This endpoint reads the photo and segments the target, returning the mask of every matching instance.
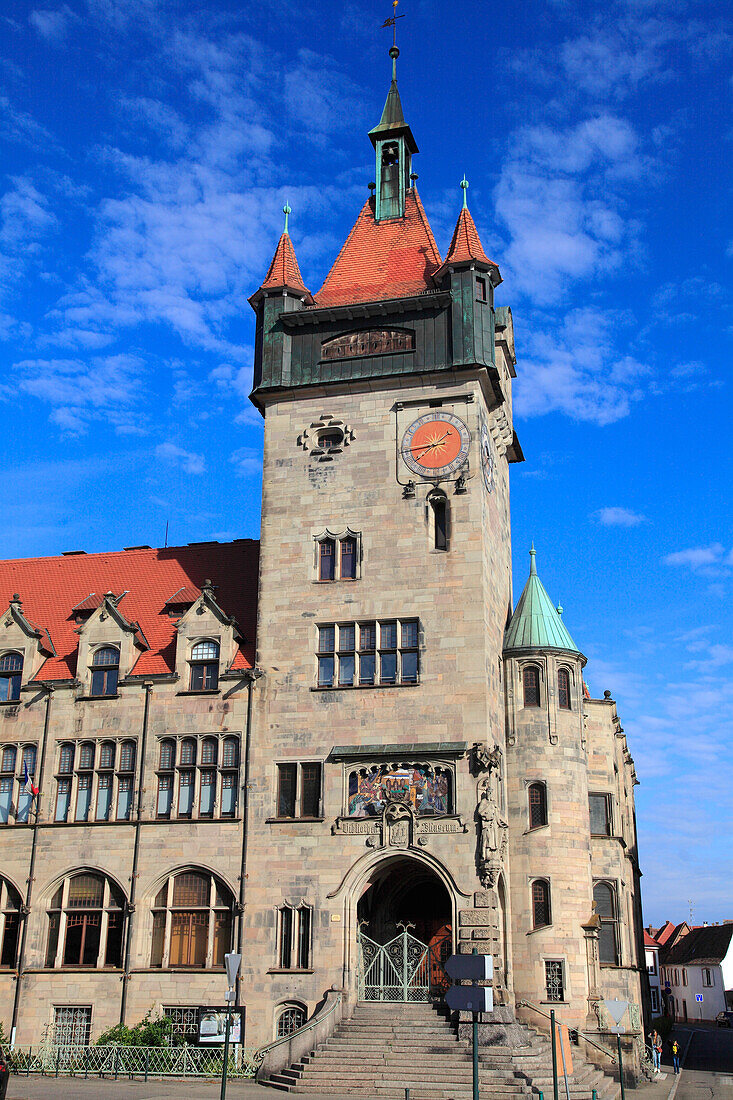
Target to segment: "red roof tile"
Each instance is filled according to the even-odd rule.
[[[434,287],[433,275],[441,263],[441,258],[416,188],[406,193],[405,217],[376,223],[373,211],[373,200],[367,200],[315,300],[316,307],[338,305],[356,302],[387,299],[418,294]]]
[[[0,612],[7,608],[14,592],[20,593],[24,616],[49,632],[58,656],[46,658],[35,678],[53,680],[73,679],[76,673],[77,625],[72,610],[88,593],[127,592],[118,607],[127,622],[138,623],[151,649],[141,652],[133,670],[136,675],[164,674],[174,671],[176,623],[169,615],[165,604],[180,588],[199,591],[207,578],[213,582],[215,600],[226,614],[235,618],[245,641],[232,666],[241,670],[254,666],[259,542],[240,540],[230,543],[54,557],[0,561]]]
[[[460,212],[448,252],[443,267],[451,263],[477,261],[497,268],[496,263],[488,258],[484,250],[472,217],[467,207],[463,207]]]
[[[309,295],[302,278],[297,260],[290,236],[287,232],[283,232],[278,243],[276,250],[264,281],[260,289],[272,289],[285,287],[301,291],[305,294]]]
[[[644,943],[645,947],[654,948],[659,949],[660,945],[645,929],[644,934]]]

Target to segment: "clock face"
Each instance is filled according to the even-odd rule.
[[[426,414],[414,421],[406,430],[402,442],[401,452],[406,465],[415,473],[425,478],[438,480],[448,477],[461,469],[469,457],[470,433],[464,422],[451,413],[435,411]]]
[[[495,480],[495,473],[496,467],[492,442],[490,433],[486,425],[482,423],[481,432],[481,441],[480,445],[481,455],[482,472],[485,488],[489,493],[493,491]]]

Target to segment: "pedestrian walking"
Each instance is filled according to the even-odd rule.
[[[661,1065],[660,1067],[662,1048],[662,1038],[655,1028],[650,1035],[650,1043],[652,1051],[653,1063],[653,1067],[656,1072],[660,1071]]]
[[[680,1044],[675,1038],[671,1045],[673,1061],[674,1073],[675,1075],[680,1073],[680,1064],[679,1060],[680,1050]]]

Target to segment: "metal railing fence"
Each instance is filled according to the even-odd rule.
[[[117,1079],[123,1077],[147,1079],[151,1077],[222,1077],[223,1049],[183,1045],[174,1047],[94,1046],[58,1046],[40,1043],[37,1047],[14,1047],[9,1057],[12,1072],[20,1075],[41,1074],[47,1076],[106,1077]],[[262,1057],[261,1052],[254,1048],[229,1048],[228,1077],[254,1078]]]

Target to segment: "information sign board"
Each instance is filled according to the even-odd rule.
[[[197,1041],[199,1045],[223,1045],[225,1041],[225,1035],[227,1011],[227,1007],[220,1007],[200,1006],[198,1010],[198,1028]],[[231,1009],[229,1037],[230,1043],[239,1044],[243,1043],[245,1018],[245,1009],[241,1007]]]

